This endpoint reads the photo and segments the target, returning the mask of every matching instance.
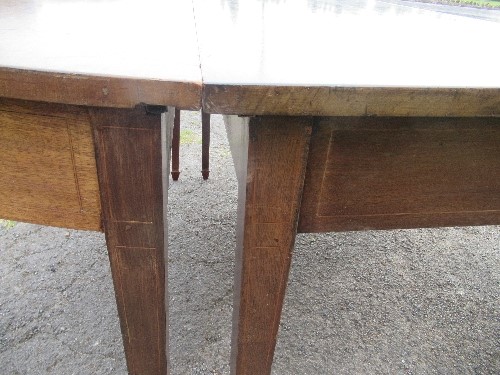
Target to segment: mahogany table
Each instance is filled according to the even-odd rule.
[[[203,106],[205,111],[224,114],[239,185],[239,198],[231,370],[233,374],[270,374],[296,232],[317,232],[500,224],[500,75],[495,68],[500,62],[500,51],[496,36],[500,35],[500,16],[498,11],[487,20],[422,10],[405,1],[294,1],[194,0],[203,76]]]
[[[105,231],[117,299],[128,369],[131,374],[167,374],[167,342],[164,208],[166,204],[167,151],[175,107],[224,114],[239,181],[238,239],[231,367],[233,374],[270,374],[295,233],[490,224],[500,224],[500,76],[495,70],[500,64],[500,50],[494,47],[500,31],[499,18],[479,19],[426,11],[396,0],[351,1],[195,0],[124,2],[118,7],[111,1],[4,0],[0,2],[0,142],[5,155],[0,164],[0,217],[43,224]]]
[[[40,224],[105,232],[129,374],[167,374],[168,349],[166,289],[166,231],[164,227],[170,144],[174,107],[185,109],[201,109],[201,78],[192,5],[182,0],[146,0],[142,2],[30,0],[1,0],[0,5],[0,146],[2,153],[0,164],[0,217]]]

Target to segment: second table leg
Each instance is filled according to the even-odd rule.
[[[172,167],[171,174],[174,181],[178,180],[180,173],[180,165],[179,167],[180,161],[179,157],[180,151],[180,110],[176,108],[175,111],[173,130],[171,151],[172,153]],[[168,151],[170,152],[170,148]]]
[[[204,180],[208,179],[209,175],[209,160],[210,138],[210,113],[201,112],[202,120],[202,176]]]
[[[295,237],[308,154],[309,143],[313,119],[293,117],[258,117],[244,120],[232,117],[226,119],[226,125],[236,166],[240,173],[238,177],[239,191],[236,265],[234,298],[231,373],[241,375],[263,375],[270,374]]]

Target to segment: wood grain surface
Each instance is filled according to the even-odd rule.
[[[168,178],[167,174],[162,177],[162,151],[166,155],[168,164],[168,153],[162,149],[168,146],[162,142],[161,126],[165,127],[164,132],[170,135],[170,130],[173,124],[173,107],[163,119],[163,126],[160,114],[148,114],[145,107],[140,106],[132,110],[102,109],[93,109],[91,113],[97,152],[98,170],[103,206],[103,218],[126,357],[129,373],[135,375],[163,375],[168,373],[167,359],[168,351],[166,280],[165,260],[167,255],[164,228],[163,178]]]
[[[201,107],[201,82],[165,82],[158,80],[113,77],[92,75],[93,76],[71,73],[47,72],[0,67],[0,96],[19,99],[90,106],[126,108],[131,108],[141,103],[156,105],[172,105],[183,109],[196,110]]]
[[[231,146],[235,158],[239,158],[239,170],[245,172],[239,178],[238,224],[237,232],[238,242],[236,261],[231,370],[231,374],[270,374],[276,340],[295,236],[308,151],[312,119],[285,117],[270,117],[266,118],[252,118],[248,121],[228,117],[227,128],[231,128],[230,140],[237,140]],[[237,142],[248,138],[248,147]],[[240,168],[246,164],[248,169]]]
[[[480,66],[500,66],[500,49],[493,48],[500,33],[500,10],[488,11],[488,20],[478,15],[472,17],[461,12],[459,7],[448,7],[433,11],[422,9],[418,2],[382,0],[365,1],[361,0],[278,1],[260,0],[193,0],[194,4],[204,87],[203,108],[207,112],[239,115],[386,116],[500,116],[500,75]]]
[[[100,205],[94,149],[90,120],[87,110],[81,107],[12,100],[0,98],[0,148],[2,152],[0,166],[0,217],[40,224],[80,229],[101,230]]]
[[[312,137],[299,228],[300,232],[318,232],[375,229],[408,228],[500,224],[500,119],[436,118],[321,118],[316,121],[315,129]]]
[[[290,86],[221,84],[205,84],[203,92],[203,107],[205,111],[212,113],[247,115],[285,115],[308,116],[398,116],[441,117],[445,116],[458,117],[489,117],[500,116],[500,88],[442,88],[364,87]]]
[[[187,109],[200,109],[201,75],[192,1],[176,0],[152,0],[115,2],[111,0],[98,1],[4,0],[0,2],[0,96],[22,99],[82,105],[114,107],[132,107],[141,103],[176,106]]]

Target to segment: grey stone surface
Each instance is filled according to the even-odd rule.
[[[339,233],[318,235],[298,235],[272,374],[500,374],[500,227],[476,227]],[[16,223],[12,228],[4,222],[0,226],[0,375],[78,374],[123,375],[126,370],[104,238],[102,234]],[[169,188],[169,241],[170,345],[172,374],[228,374],[232,301],[237,187],[221,117],[212,116],[211,176],[207,182],[201,179],[201,146],[199,113],[183,111],[182,135],[192,143],[181,145],[181,178]]]

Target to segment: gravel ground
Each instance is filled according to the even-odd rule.
[[[318,235],[298,235],[272,374],[500,374],[500,368],[500,227],[475,227],[436,229],[356,232]],[[127,373],[103,234],[18,223],[11,227],[4,222],[0,227],[0,375],[71,374],[119,375]],[[213,116],[210,180],[201,180],[201,146],[199,113],[183,112],[182,128],[184,138],[192,142],[181,146],[181,177],[169,190],[169,268],[171,355],[171,374],[228,374],[237,191],[231,158],[221,117]]]

